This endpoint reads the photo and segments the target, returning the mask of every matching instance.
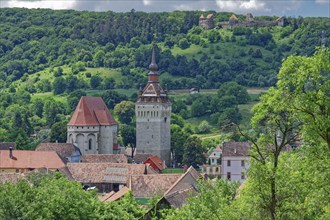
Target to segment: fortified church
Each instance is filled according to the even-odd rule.
[[[67,126],[67,143],[72,143],[76,145],[81,151],[82,155],[87,154],[111,154],[116,153],[119,149],[118,150],[117,136],[118,124],[113,118],[106,105],[101,97],[94,97],[82,96],[78,104],[72,117]]]
[[[153,47],[152,56],[152,60],[149,68],[148,81],[144,89],[140,88],[138,100],[135,104],[136,124],[136,153],[152,154],[159,156],[166,164],[170,163],[171,156],[170,145],[171,141],[170,132],[171,103],[165,90],[160,85],[159,80],[158,67],[155,60],[155,51]],[[111,154],[118,153],[119,149],[117,141],[118,125],[111,114],[101,97],[93,97],[83,96],[80,100],[72,117],[67,126],[67,143],[73,143],[79,148],[82,154]]]

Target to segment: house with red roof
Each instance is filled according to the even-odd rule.
[[[164,161],[161,160],[158,156],[154,155],[149,157],[148,158],[148,159],[144,161],[144,164],[150,164],[150,166],[154,168],[156,171],[161,172],[164,168],[165,170],[166,166],[164,162]]]
[[[0,173],[25,173],[37,169],[41,168],[45,168],[48,170],[57,170],[66,166],[64,163],[55,151],[39,151],[17,150],[10,149],[8,150],[0,150]]]
[[[87,154],[110,154],[117,153],[119,149],[117,141],[117,136],[118,124],[113,118],[109,110],[101,97],[96,97],[82,96],[67,126],[67,143],[72,143],[76,145],[81,151],[82,155]]]

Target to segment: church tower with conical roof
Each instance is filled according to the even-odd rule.
[[[171,142],[170,129],[171,103],[166,92],[160,85],[159,80],[158,67],[155,60],[155,50],[153,47],[152,56],[152,60],[149,68],[148,81],[144,89],[140,88],[138,100],[135,104],[136,122],[136,149],[137,153],[150,153],[158,156],[169,165],[170,161],[171,149],[170,144]]]

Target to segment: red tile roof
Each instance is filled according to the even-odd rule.
[[[221,146],[217,146],[213,151],[214,152],[222,152]]]
[[[158,174],[154,175],[134,175],[130,176],[129,185],[129,187],[132,191],[135,198],[152,198],[158,195],[163,195],[163,193],[169,189],[182,175],[183,174]]]
[[[68,163],[67,166],[71,174],[76,181],[83,183],[116,183],[127,184],[130,175],[134,175],[139,174],[144,175],[145,173],[149,174],[150,173],[157,173],[150,169],[144,164],[137,164],[105,163]]]
[[[68,157],[72,156],[75,150],[73,144],[69,143],[40,143],[35,150],[38,151],[55,151],[65,163],[68,161],[67,158]]]
[[[166,168],[166,165],[164,163],[158,156],[154,155],[152,156],[150,156],[146,161],[145,159],[144,164],[149,163],[150,163],[151,166],[153,166],[153,168],[160,170],[160,171]]]
[[[81,162],[84,163],[127,163],[127,157],[123,154],[86,154],[81,156]]]
[[[55,151],[37,151],[17,150],[13,150],[13,156],[11,159],[9,156],[9,150],[0,150],[0,168],[7,169],[33,169],[45,167],[49,169],[58,169],[65,166],[65,165]]]
[[[191,165],[186,172],[174,183],[173,184],[164,194],[165,199],[170,203],[170,205],[176,208],[181,208],[183,204],[187,203],[187,198],[190,196],[196,195],[198,193],[197,189],[198,179],[202,178],[202,177]]]
[[[116,125],[117,123],[113,118],[110,112],[101,97],[95,97],[83,96],[80,100],[68,124],[68,125],[73,126],[89,126],[110,125]]]

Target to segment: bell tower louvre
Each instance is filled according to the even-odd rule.
[[[166,91],[161,87],[159,82],[158,65],[156,64],[155,53],[155,48],[152,49],[152,59],[149,68],[148,81],[144,89],[140,88],[138,100],[135,104],[136,124],[136,149],[137,153],[150,153],[159,156],[168,166],[170,162],[171,149],[170,142],[171,144],[170,127],[171,104]]]

